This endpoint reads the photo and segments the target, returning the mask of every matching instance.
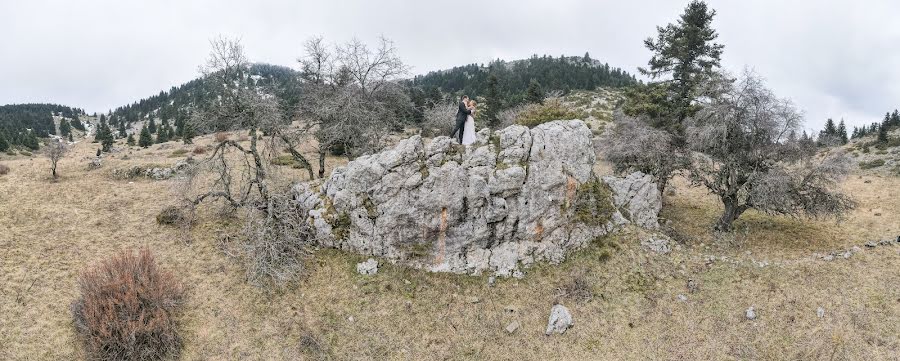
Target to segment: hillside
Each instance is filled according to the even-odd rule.
[[[45,158],[9,158],[0,154],[11,173],[0,177],[0,195],[0,201],[0,295],[0,345],[0,359],[81,359],[85,355],[72,325],[70,305],[77,296],[78,271],[121,250],[147,246],[154,250],[162,268],[173,270],[190,289],[182,319],[185,341],[182,360],[225,359],[677,359],[794,359],[891,360],[897,356],[900,313],[900,282],[895,275],[900,258],[900,246],[866,247],[865,242],[900,236],[900,225],[890,216],[900,213],[900,194],[883,190],[900,189],[900,178],[858,173],[846,180],[842,187],[860,203],[843,221],[793,219],[753,211],[737,222],[734,234],[718,234],[708,231],[721,209],[718,199],[678,178],[661,213],[677,242],[668,254],[659,254],[640,245],[647,232],[634,227],[595,241],[558,266],[538,262],[526,271],[525,279],[499,279],[492,283],[489,277],[429,273],[384,262],[375,276],[360,276],[354,267],[366,257],[334,250],[317,250],[297,286],[281,292],[266,291],[248,284],[244,267],[237,259],[233,236],[243,225],[212,210],[202,212],[186,243],[183,229],[157,224],[156,214],[176,199],[177,180],[116,179],[113,171],[137,165],[171,165],[190,156],[195,147],[172,142],[141,149],[116,141],[117,152],[105,156],[103,168],[89,171],[87,165],[97,146],[80,141],[60,164],[61,181],[51,182]],[[549,309],[557,302],[570,308],[576,325],[563,335],[544,336]],[[211,149],[214,136],[196,137],[196,147]],[[328,157],[328,171],[347,162],[344,158]],[[752,306],[758,316],[750,322],[744,312]],[[609,175],[609,166],[599,165],[594,172]],[[299,170],[291,178],[305,180]]]
[[[414,77],[410,83],[420,88],[427,94],[432,94],[438,91],[455,95],[466,94],[475,97],[488,96],[491,76],[495,76],[497,81],[495,86],[506,107],[525,102],[525,94],[531,82],[536,82],[542,91],[561,91],[565,93],[574,90],[593,90],[599,87],[615,88],[637,83],[634,76],[619,68],[612,67],[586,55],[582,57],[562,56],[556,58],[545,55],[540,57],[536,55],[528,59],[510,61],[496,60],[487,65],[471,64],[450,69],[430,72],[425,75]]]
[[[83,129],[82,123],[76,119],[85,115],[83,110],[66,106],[53,104],[16,104],[0,106],[0,151],[6,151],[12,147],[24,147],[34,150],[39,148],[37,138],[44,138],[58,134],[58,128],[61,120],[72,121],[73,127],[77,129]]]

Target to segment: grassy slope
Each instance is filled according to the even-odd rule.
[[[795,220],[749,213],[738,222],[735,237],[715,237],[707,231],[719,208],[714,199],[679,181],[663,212],[686,242],[667,257],[642,251],[637,240],[641,230],[628,230],[589,247],[557,267],[539,265],[529,270],[525,280],[500,280],[495,287],[487,287],[486,277],[429,274],[384,264],[376,277],[362,277],[353,270],[362,257],[321,249],[310,262],[308,275],[296,288],[272,294],[246,284],[240,264],[225,254],[218,234],[236,226],[209,216],[193,231],[194,242],[183,244],[176,229],[156,225],[153,216],[173,199],[171,181],[117,181],[108,176],[113,168],[139,163],[173,163],[172,149],[134,151],[129,160],[108,159],[102,170],[88,172],[85,165],[97,146],[81,142],[59,167],[63,178],[58,184],[48,181],[48,160],[39,158],[2,159],[13,170],[0,178],[0,341],[0,359],[25,360],[81,358],[68,307],[76,297],[78,270],[124,248],[151,246],[161,264],[177,273],[190,290],[183,321],[186,344],[184,360],[281,359],[383,359],[845,359],[896,360],[900,352],[900,247],[880,247],[829,263],[812,255],[847,248],[873,238],[900,235],[900,177],[851,177],[844,186],[861,204],[844,222]],[[577,325],[563,336],[542,335],[552,303],[561,302],[571,309]],[[753,305],[760,316],[756,321],[745,321],[743,311]],[[523,326],[511,335],[503,328],[516,319]],[[693,294],[685,287],[690,278],[700,286]],[[824,319],[816,318],[816,307],[827,310]],[[677,294],[687,295],[688,302],[677,301]]]

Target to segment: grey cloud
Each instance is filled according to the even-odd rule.
[[[396,41],[404,59],[419,73],[470,63],[485,63],[495,58],[514,59],[537,54],[581,54],[586,53],[632,72],[645,64],[649,56],[641,41],[654,33],[655,27],[674,20],[688,1],[653,0],[628,2],[507,0],[483,2],[471,1],[354,0],[344,1],[78,1],[50,0],[24,1],[0,0],[0,104],[22,102],[56,102],[100,111],[131,102],[192,79],[207,53],[207,39],[218,34],[241,37],[252,60],[293,66],[304,39],[321,34],[333,41],[345,41],[355,36],[369,42],[382,34]],[[879,120],[885,111],[900,106],[900,36],[900,3],[884,0],[865,1],[753,1],[709,0],[719,14],[715,24],[726,47],[723,66],[735,72],[749,65],[766,78],[779,95],[793,99],[807,113],[807,128],[819,128],[826,117],[845,118],[851,126]]]

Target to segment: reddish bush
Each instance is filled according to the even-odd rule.
[[[197,155],[206,153],[206,148],[201,146],[197,146],[192,150],[193,154],[197,154]]]
[[[0,165],[0,175],[5,175],[9,173],[10,169],[8,166],[1,164]]]
[[[158,360],[178,355],[182,344],[181,338],[178,334],[176,321],[184,296],[184,289],[171,273],[158,268],[150,250],[143,249],[136,255],[129,251],[125,251],[102,263],[83,271],[78,282],[82,297],[72,304],[75,326],[82,339],[89,359],[114,360]]]
[[[215,138],[216,142],[220,142],[220,143],[225,141],[228,140],[229,136],[229,134],[224,132],[219,132],[215,134]]]

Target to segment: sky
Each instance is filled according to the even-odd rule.
[[[209,50],[209,39],[219,35],[240,38],[251,61],[295,67],[305,39],[320,35],[332,42],[344,42],[355,37],[372,44],[382,35],[394,41],[403,60],[418,74],[465,64],[526,58],[533,54],[582,55],[586,52],[595,58],[634,73],[651,58],[643,44],[643,39],[655,35],[656,27],[675,21],[689,0],[576,1],[572,0],[445,1],[399,0],[288,1],[92,0],[0,0],[0,103],[49,102],[84,108],[88,113],[101,112],[153,95],[197,77]],[[820,129],[826,118],[845,119],[849,127],[879,121],[886,111],[900,108],[900,2],[889,0],[845,1],[813,0],[707,0],[717,13],[713,23],[724,46],[723,68],[737,74],[748,66],[764,77],[779,96],[792,99],[806,114],[806,129]]]

